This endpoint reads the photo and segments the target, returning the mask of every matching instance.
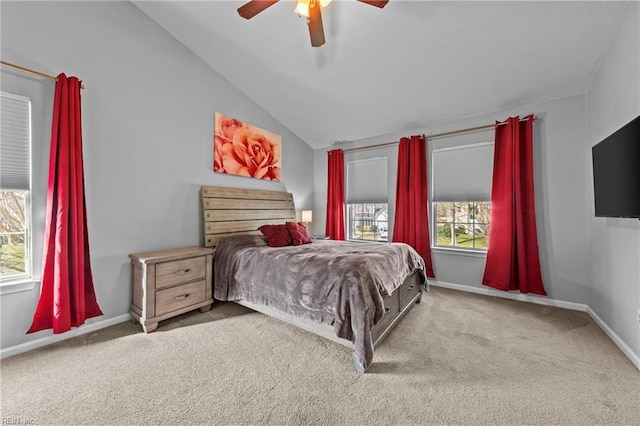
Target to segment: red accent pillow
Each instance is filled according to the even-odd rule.
[[[280,247],[287,246],[292,244],[292,239],[286,225],[261,225],[258,229],[264,236],[267,241],[268,245],[272,247]]]
[[[310,243],[312,242],[312,238],[307,229],[302,223],[290,222],[286,222],[286,226],[291,236],[292,240],[294,246]]]

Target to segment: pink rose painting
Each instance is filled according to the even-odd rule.
[[[216,112],[215,117],[214,144],[214,171],[218,172],[250,177],[279,182],[281,171],[281,136]]]

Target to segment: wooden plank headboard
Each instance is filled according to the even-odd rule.
[[[296,221],[295,207],[292,194],[287,192],[260,190],[225,188],[220,187],[202,186],[201,190],[203,214],[204,242],[206,247],[214,247],[219,238],[239,234],[261,234],[256,228],[265,224],[282,224],[288,221]]]

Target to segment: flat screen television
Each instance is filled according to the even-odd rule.
[[[592,149],[594,189],[595,217],[619,217],[640,218],[640,115],[633,120],[597,144]]]

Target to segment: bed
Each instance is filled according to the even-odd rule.
[[[214,297],[219,300],[229,300],[352,348],[354,365],[357,371],[364,372],[371,365],[374,350],[408,311],[421,300],[423,285],[426,289],[423,260],[410,246],[401,243],[351,242],[320,240],[299,246],[269,247],[257,228],[266,224],[282,224],[296,219],[292,194],[286,192],[238,189],[203,186],[201,190],[203,215],[204,245],[215,248],[213,265]]]

